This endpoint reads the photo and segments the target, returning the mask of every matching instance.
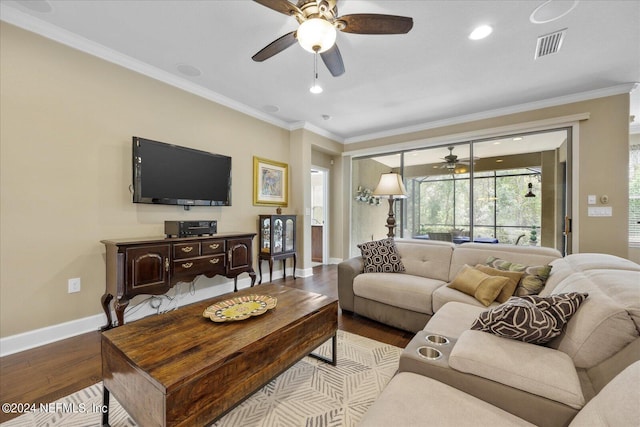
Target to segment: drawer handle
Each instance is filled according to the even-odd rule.
[[[209,260],[209,261],[211,264],[215,264],[219,263],[220,259],[221,258],[217,258],[213,259]]]
[[[191,262],[186,262],[188,263],[183,263],[182,266],[183,268],[187,269],[192,267],[193,265],[193,263]]]
[[[219,248],[220,246],[220,244],[216,243],[212,244],[210,244],[209,247],[214,250]]]
[[[182,247],[181,250],[186,253],[190,253],[193,249],[193,247],[191,246],[189,247]]]

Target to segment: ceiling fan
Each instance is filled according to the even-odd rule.
[[[446,161],[439,167],[445,169],[446,169],[454,173],[464,173],[468,171],[468,166],[470,162],[466,159],[462,160],[458,160],[458,156],[453,154],[454,146],[450,146],[446,148],[449,150],[449,154],[441,159]]]
[[[392,15],[376,14],[352,14],[338,17],[337,0],[299,0],[296,5],[287,0],[253,0],[256,2],[280,13],[294,17],[300,25],[298,29],[282,36],[266,46],[252,57],[253,61],[261,62],[284,50],[297,42],[306,50],[320,55],[323,61],[333,76],[341,76],[345,71],[344,65],[341,54],[335,42],[337,30],[348,33],[365,34],[404,34],[409,32],[414,24],[412,18]]]

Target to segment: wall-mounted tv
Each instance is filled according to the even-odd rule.
[[[132,153],[133,173],[133,203],[142,203],[177,205],[192,206],[231,206],[231,157],[161,142],[155,141],[134,136]]]

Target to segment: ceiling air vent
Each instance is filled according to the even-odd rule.
[[[545,35],[538,37],[535,55],[535,59],[556,53],[560,50],[565,35],[567,30],[567,28]]]

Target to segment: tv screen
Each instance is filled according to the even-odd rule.
[[[141,203],[162,204],[192,206],[231,206],[231,157],[146,139],[138,137],[133,137],[133,203]]]

